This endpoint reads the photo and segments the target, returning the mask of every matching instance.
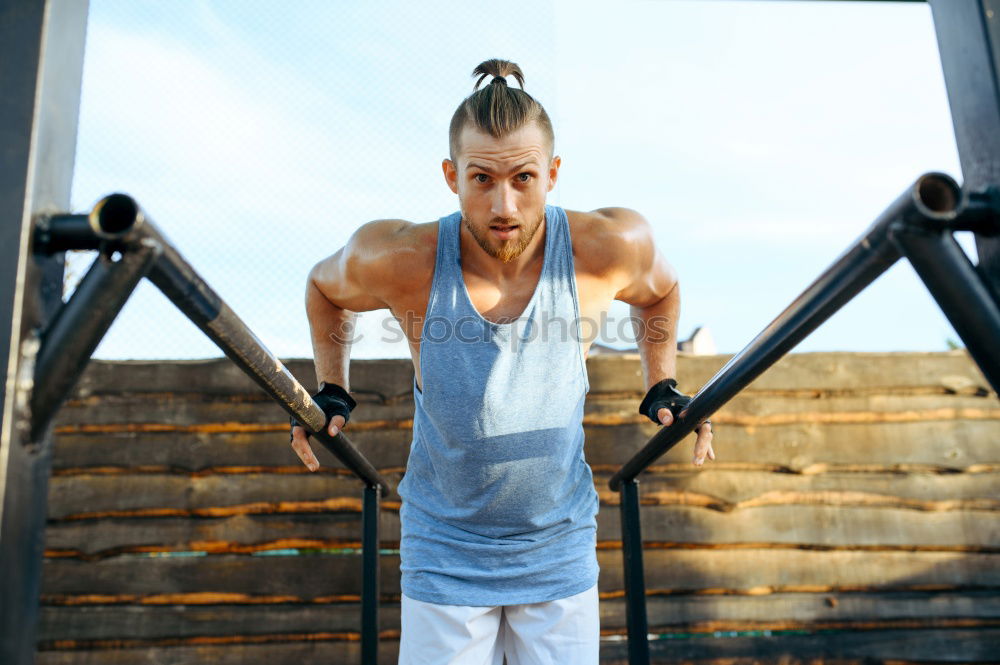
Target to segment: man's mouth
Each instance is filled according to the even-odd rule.
[[[514,231],[519,228],[519,225],[491,225],[490,228],[494,233],[502,238],[506,238],[513,234]]]

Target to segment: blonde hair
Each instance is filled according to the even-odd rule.
[[[454,162],[460,150],[460,138],[462,130],[469,125],[496,138],[502,138],[518,130],[528,123],[535,122],[541,128],[549,143],[550,157],[554,149],[554,134],[549,116],[541,105],[524,90],[524,74],[516,63],[499,59],[490,59],[479,64],[473,72],[472,77],[479,76],[472,94],[460,103],[451,120],[449,134],[450,157]],[[521,89],[508,87],[506,76],[514,76]],[[493,80],[481,89],[479,87],[487,76],[494,76]]]

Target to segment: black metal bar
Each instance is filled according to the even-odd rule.
[[[616,491],[623,480],[632,479],[693,430],[694,426],[710,416],[796,345],[897,261],[900,256],[899,250],[888,237],[888,227],[897,221],[925,218],[931,223],[946,224],[954,220],[961,198],[959,187],[951,177],[940,173],[928,173],[919,178],[897,198],[875,222],[818,278],[741,351],[713,376],[694,397],[672,426],[663,428],[612,477],[609,484]]]
[[[1000,187],[1000,0],[930,0],[931,7],[963,176],[963,189],[971,196]],[[977,270],[984,279],[995,302],[1000,303],[1000,236],[989,236],[977,233],[975,237],[979,260]]]
[[[322,410],[278,358],[274,356],[185,259],[132,198],[123,194],[112,194],[101,200],[89,215],[62,215],[51,218],[45,234],[37,237],[37,251],[47,251],[52,247],[76,248],[73,243],[84,246],[92,245],[96,236],[109,248],[129,252],[142,243],[152,241],[161,246],[162,252],[149,270],[148,278],[239,367],[286,411],[300,422],[349,469],[369,485],[380,485],[384,493],[389,491],[388,483],[342,432],[332,438],[325,430],[326,417]],[[84,218],[94,237],[85,232]],[[61,233],[62,228],[68,229],[66,236]]]
[[[620,488],[620,509],[622,537],[629,661],[629,665],[648,665],[650,661],[643,558],[643,544],[641,534],[638,481],[633,478],[622,481]]]
[[[1000,394],[1000,308],[991,296],[976,269],[948,230],[903,224],[890,227],[889,235],[910,262],[966,345],[968,351],[996,392]]]
[[[68,302],[61,307],[42,336],[41,348],[35,365],[34,386],[31,397],[32,439],[40,436],[83,372],[92,354],[141,279],[145,276],[162,252],[161,245],[150,239],[144,239],[131,249],[120,254],[120,260],[114,261],[108,252],[100,252]]]
[[[363,564],[362,577],[362,599],[361,660],[363,665],[378,665],[379,629],[380,557],[380,540],[379,533],[381,490],[377,485],[366,485],[364,489],[362,512],[362,528],[363,532],[362,551]]]

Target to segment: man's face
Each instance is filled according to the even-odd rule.
[[[550,149],[546,137],[536,123],[530,123],[500,140],[467,125],[460,136],[460,152],[456,157],[457,164],[446,158],[442,165],[448,185],[459,197],[463,223],[484,251],[505,263],[517,258],[529,244],[544,219],[546,193],[555,185],[561,161],[559,157],[549,158]]]

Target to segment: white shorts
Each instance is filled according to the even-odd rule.
[[[502,665],[506,654],[506,665],[598,665],[600,634],[597,584],[589,589],[573,596],[546,602],[490,607],[446,605],[425,602],[401,595],[401,633],[399,665]]]

